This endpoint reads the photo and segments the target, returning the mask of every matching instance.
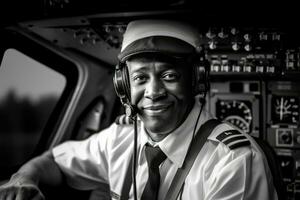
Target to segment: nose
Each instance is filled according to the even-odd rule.
[[[152,78],[148,83],[146,86],[145,91],[144,97],[151,99],[152,100],[160,99],[158,98],[165,97],[167,94],[166,89],[164,85],[160,80],[156,78]]]

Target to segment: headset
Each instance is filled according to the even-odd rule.
[[[130,87],[130,83],[128,69],[125,62],[119,62],[119,64],[115,67],[115,71],[113,79],[114,88],[117,95],[120,99],[122,104],[125,108],[125,112],[127,116],[131,117],[137,114],[137,108],[133,105],[131,103]],[[193,69],[193,91],[194,95],[201,94],[206,94],[209,88],[209,63],[205,56],[205,53],[201,52],[191,56],[192,57],[191,61]]]
[[[130,83],[128,69],[125,62],[118,62],[120,63],[116,66],[114,75],[113,79],[113,83],[115,91],[125,109],[125,112],[126,116],[131,117],[135,116],[137,114],[137,110],[135,106],[131,104],[130,85]]]

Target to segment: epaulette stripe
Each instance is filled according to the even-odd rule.
[[[223,139],[223,143],[227,145],[231,143],[236,141],[240,141],[248,138],[244,137],[246,136],[240,135],[234,135],[233,137],[227,138],[224,140]]]
[[[241,133],[239,131],[235,130],[229,130],[231,131],[226,131],[217,136],[216,139],[217,139],[222,142],[225,138],[235,135],[241,135]]]
[[[115,120],[116,125],[117,124],[120,124],[120,116],[118,116]]]
[[[242,140],[236,140],[236,141],[232,141],[232,142],[225,145],[228,145],[228,146],[233,145],[237,143],[244,142],[244,141],[248,141],[247,137],[246,139],[242,139]],[[224,143],[225,144],[225,143]]]
[[[121,119],[122,119],[121,122],[121,124],[126,124],[126,116],[124,114]]]
[[[126,116],[127,115],[122,115],[120,116],[119,116],[116,118],[115,123],[119,125],[128,125],[133,124],[133,123],[132,119]]]
[[[219,134],[216,138],[218,140],[227,146],[228,148],[233,149],[244,146],[247,146],[251,144],[247,137],[240,132],[241,131],[235,130],[227,130],[229,131],[225,131]]]
[[[244,135],[238,134],[240,135],[230,135],[226,138],[225,138],[220,142],[224,142],[233,138],[239,137]]]
[[[123,115],[119,117],[119,124],[123,124],[124,116]]]
[[[128,124],[133,124],[135,122],[131,119],[133,118],[127,117],[126,117],[128,120]]]
[[[249,140],[244,140],[246,141],[242,141],[229,145],[229,147],[231,150],[239,147],[245,146],[249,146],[251,144]]]
[[[130,118],[129,117],[125,117],[125,122],[126,124],[130,124]]]
[[[122,116],[118,116],[115,121],[115,123],[119,125],[123,123],[122,122],[124,117],[124,115],[120,115]]]

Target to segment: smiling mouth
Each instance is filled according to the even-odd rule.
[[[143,110],[147,115],[152,116],[161,114],[166,111],[170,108],[172,104],[164,104],[162,105],[153,105],[145,106],[144,105]]]

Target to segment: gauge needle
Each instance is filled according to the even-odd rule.
[[[281,97],[280,106],[280,120],[284,119],[283,118],[283,97]]]

